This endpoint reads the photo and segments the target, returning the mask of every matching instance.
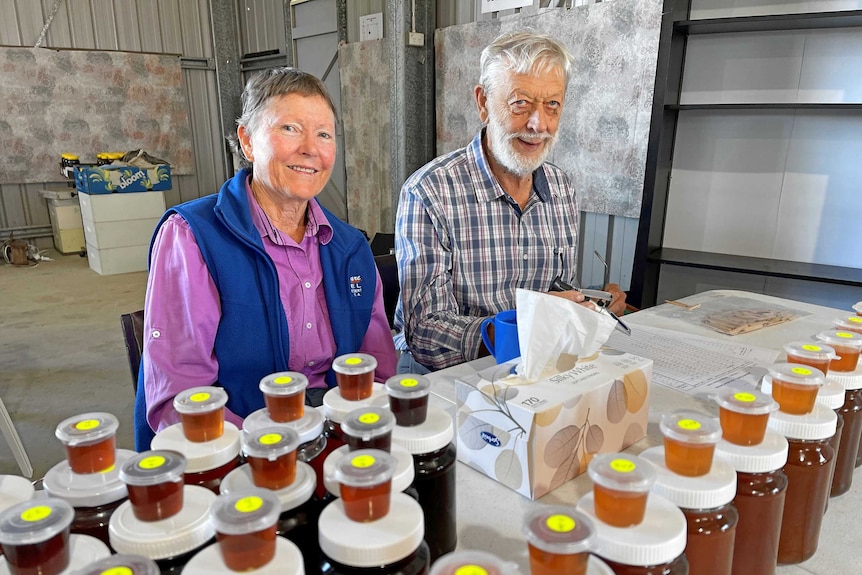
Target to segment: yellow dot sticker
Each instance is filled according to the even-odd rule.
[[[810,369],[806,368],[798,367],[793,367],[795,368],[791,368],[791,372],[797,375],[800,375],[805,376],[810,375],[813,373]]]
[[[358,357],[352,357],[345,360],[345,364],[350,365],[358,365],[362,363],[362,359]]]
[[[281,385],[289,384],[293,382],[293,378],[289,376],[278,376],[280,377],[276,377],[273,381],[274,384]]]
[[[376,460],[373,456],[369,455],[361,455],[354,457],[351,461],[351,465],[356,468],[360,468],[361,469],[370,467],[375,464]]]
[[[852,333],[844,332],[836,332],[835,335],[840,338],[846,339],[850,339],[854,337]]]
[[[358,417],[358,422],[369,425],[377,423],[380,419],[379,415],[375,413],[364,413]]]
[[[613,470],[623,473],[630,473],[636,469],[636,465],[634,462],[624,459],[616,459],[611,461],[610,466]]]
[[[97,473],[104,474],[105,474],[109,473],[115,469],[115,464],[112,464],[111,466],[103,470],[101,470]]]
[[[276,444],[280,442],[284,439],[284,436],[278,433],[269,433],[261,436],[258,440],[260,444],[265,445],[272,445]]]
[[[819,346],[810,344],[806,344],[801,346],[803,350],[810,351],[820,351],[823,349]]]
[[[682,429],[693,431],[700,429],[703,425],[701,423],[695,420],[691,419],[681,419],[677,424],[678,427]]]
[[[23,521],[28,522],[37,522],[43,520],[52,514],[52,509],[48,506],[34,506],[22,512],[20,516]]]
[[[853,323],[862,324],[862,317],[856,316],[852,316],[847,318],[847,322]]]
[[[739,392],[733,395],[734,399],[741,402],[748,403],[754,402],[756,400],[756,396],[750,393],[744,392]]]
[[[147,470],[156,469],[162,466],[166,463],[166,458],[159,455],[151,456],[142,459],[138,464],[139,468]]]
[[[101,572],[100,575],[134,575],[134,571],[130,568],[125,566],[118,566],[107,569]]]
[[[234,506],[236,510],[242,513],[251,513],[261,508],[263,504],[262,498],[255,496],[250,496],[239,499]]]
[[[472,564],[468,564],[457,567],[454,571],[452,575],[488,575],[488,571],[484,568],[478,565]]]
[[[189,396],[189,401],[197,403],[206,401],[211,398],[211,394],[207,392],[199,392]]]
[[[81,431],[87,431],[95,429],[99,427],[101,423],[99,420],[93,419],[89,419],[78,422],[74,426],[74,428]]]
[[[576,525],[574,519],[569,516],[561,514],[555,514],[548,517],[545,522],[547,527],[552,531],[559,533],[567,533],[573,531]]]
[[[412,388],[412,387],[416,387],[419,383],[415,378],[405,378],[400,381],[400,385],[403,387]]]

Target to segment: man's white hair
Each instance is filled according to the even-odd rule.
[[[501,34],[481,52],[481,70],[479,82],[487,94],[491,93],[496,87],[502,76],[502,72],[509,71],[519,74],[533,74],[549,72],[555,69],[562,71],[567,85],[571,74],[573,58],[565,46],[554,38],[528,30],[523,30]]]

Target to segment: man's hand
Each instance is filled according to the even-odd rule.
[[[585,296],[580,292],[575,290],[569,290],[565,291],[550,291],[549,294],[566,299],[595,311],[597,306],[592,301],[586,300]]]
[[[605,286],[604,290],[612,294],[613,298],[607,307],[608,310],[619,316],[622,316],[626,308],[626,293],[622,291],[619,285],[611,283]]]

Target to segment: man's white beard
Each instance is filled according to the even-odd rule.
[[[486,132],[489,139],[491,152],[497,162],[508,171],[518,176],[525,176],[530,174],[543,164],[552,150],[556,141],[556,137],[548,133],[523,132],[507,133],[501,123],[497,121],[495,114],[489,112],[488,124]],[[545,140],[545,145],[537,157],[524,156],[514,149],[513,140],[519,138],[531,142]]]

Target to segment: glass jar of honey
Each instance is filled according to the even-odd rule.
[[[372,355],[360,353],[353,353],[340,356],[335,358],[332,363],[332,368],[336,375],[336,380],[341,396],[347,401],[357,401],[371,398],[377,361]]]
[[[431,383],[426,377],[416,374],[400,374],[389,378],[384,385],[389,396],[389,406],[396,419],[397,425],[407,427],[421,424],[426,420]]]
[[[65,447],[69,466],[73,472],[80,474],[97,473],[109,469],[114,465],[116,447],[115,438],[119,423],[116,417],[108,413],[94,412],[70,417],[63,421],[56,427],[55,434]]]
[[[738,521],[738,513],[732,502],[736,493],[736,472],[730,464],[721,460],[715,460],[709,473],[694,477],[679,475],[669,470],[665,464],[664,447],[653,447],[642,452],[640,456],[653,464],[657,472],[657,478],[651,492],[661,495],[679,507],[685,516],[687,524],[687,538],[685,554],[692,572],[701,575],[731,575],[734,551],[735,534]]]
[[[840,374],[836,373],[829,379],[834,379],[836,384],[841,386],[844,390],[843,399],[835,409],[839,417],[843,419],[844,426],[836,431],[840,448],[836,451],[835,462],[835,469],[831,486],[830,496],[834,497],[846,493],[851,487],[862,438],[862,374],[858,375],[847,373]]]
[[[783,347],[786,354],[787,363],[802,364],[819,370],[827,375],[830,366],[831,360],[838,357],[833,348],[827,345],[812,341],[796,341],[785,344]]]
[[[348,518],[357,522],[369,522],[381,519],[389,513],[392,487],[392,480],[396,467],[396,459],[382,450],[365,449],[348,453],[337,461],[333,476],[340,486],[340,493],[344,511]]]
[[[180,417],[183,433],[188,441],[198,443],[208,442],[219,438],[224,432],[224,408],[228,399],[227,393],[223,388],[212,386],[190,388],[181,392],[174,397],[173,406]]]
[[[187,463],[184,479],[185,485],[198,485],[206,488],[217,494],[221,480],[231,471],[239,465],[241,444],[240,432],[232,423],[224,422],[223,432],[218,438],[205,442],[192,442],[187,439],[180,423],[170,426],[158,432],[150,444],[154,450],[166,450],[178,452],[185,456]]]
[[[281,511],[281,504],[276,495],[269,490],[254,488],[220,495],[212,505],[210,513],[210,521],[215,530],[219,549],[225,565],[233,571],[248,571],[258,569],[270,563],[276,555],[277,521]]]
[[[275,425],[271,427],[265,427],[252,432],[243,432],[242,442],[244,454],[252,472],[252,478],[256,486],[272,490],[276,490],[289,486],[295,480],[296,472],[297,455],[296,451],[299,444],[299,436],[295,431],[287,427]]]
[[[818,391],[827,382],[824,372],[802,364],[780,363],[769,366],[769,375],[771,379],[771,389],[772,396],[779,405],[779,411],[793,415],[804,415],[811,412],[815,404]]]
[[[665,461],[668,468],[675,473],[688,476],[698,476],[708,474],[711,468],[715,445],[721,437],[721,428],[718,422],[711,418],[695,412],[682,410],[664,416],[661,421],[660,428],[664,438],[664,448]]]
[[[415,479],[415,472],[413,456],[404,448],[397,445],[391,447],[390,455],[394,458],[395,466],[391,488],[393,492],[407,492],[409,496],[414,496],[412,487]],[[341,487],[335,476],[335,471],[340,461],[351,453],[348,446],[342,446],[329,454],[323,466],[324,474],[324,482],[328,496],[341,497]]]
[[[650,489],[656,478],[655,470],[651,464],[637,456],[622,453],[598,454],[588,464],[588,474],[593,483],[593,492],[595,499],[593,512],[597,518],[613,527],[628,527],[638,525],[643,521]]]
[[[835,330],[842,331],[851,331],[857,333],[862,334],[862,316],[854,315],[846,316],[833,320],[833,326]]]
[[[138,520],[145,521],[157,521],[169,518],[179,513],[183,505],[184,472],[186,468],[186,459],[182,454],[171,451],[146,451],[131,458],[120,468],[119,477],[126,485],[133,512]]]
[[[595,537],[596,529],[591,519],[583,513],[561,506],[537,506],[527,511],[522,530],[528,544],[530,571],[532,575],[556,575],[562,573],[569,575],[587,575],[589,558]]]
[[[395,426],[395,417],[389,409],[373,407],[363,407],[350,412],[341,423],[341,428],[347,443],[351,451],[362,449],[378,449],[389,452],[391,448],[392,431]]]
[[[858,370],[859,358],[862,351],[862,334],[851,331],[833,330],[826,330],[815,335],[817,339],[833,348],[837,357],[830,362],[830,372],[853,372]]]
[[[278,423],[285,423],[297,420],[303,417],[305,410],[305,391],[308,385],[308,380],[306,376],[297,372],[278,372],[262,378],[259,385],[259,389],[263,393],[268,417]]]
[[[35,502],[23,502],[9,508],[0,515],[0,539],[6,564],[13,575],[58,575],[70,565],[70,529],[74,514],[73,508],[63,500],[48,498]]]
[[[719,419],[723,440],[740,445],[756,445],[762,441],[767,429],[767,423],[770,413],[778,409],[778,405],[770,395],[754,390],[741,390],[730,388],[723,388],[716,397],[719,408]]]

